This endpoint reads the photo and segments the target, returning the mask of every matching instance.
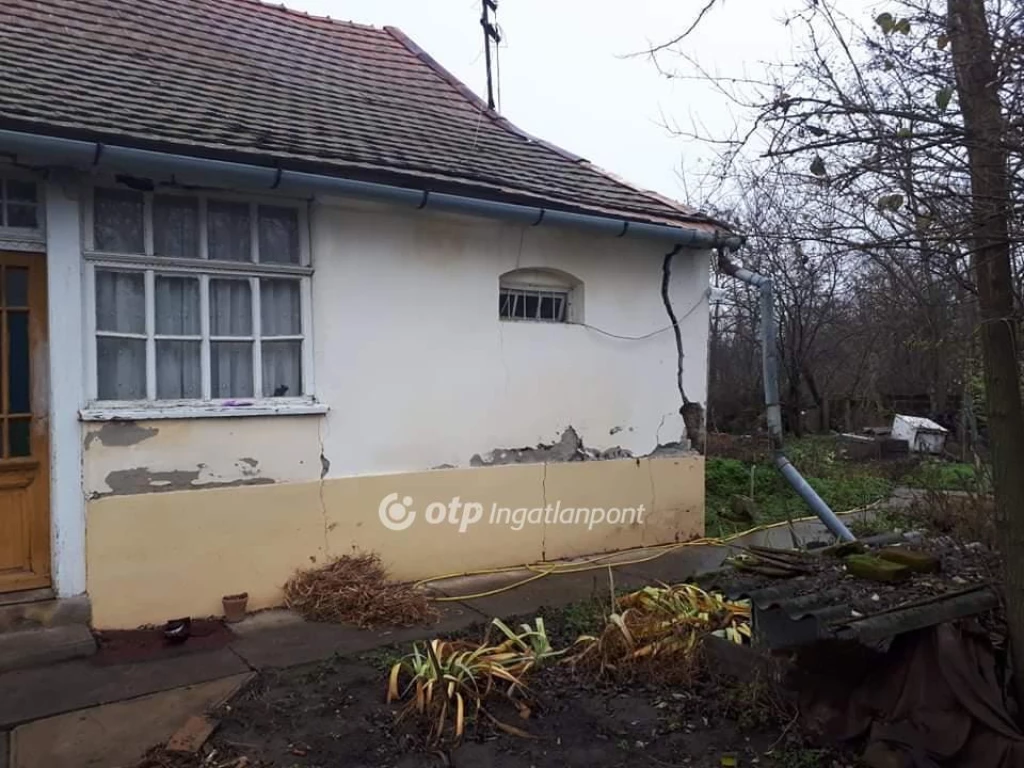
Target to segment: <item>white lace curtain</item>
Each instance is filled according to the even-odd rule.
[[[133,400],[147,398],[146,365],[145,278],[143,272],[96,271],[98,398],[105,400]],[[154,320],[156,363],[156,396],[159,400],[202,398],[202,330],[199,277],[159,275],[154,276]],[[210,395],[215,399],[254,397],[253,355],[254,343],[252,284],[248,278],[209,278],[210,347]],[[263,278],[259,280],[261,303],[262,396],[298,396],[302,394],[301,365],[302,336],[299,282],[292,279]]]

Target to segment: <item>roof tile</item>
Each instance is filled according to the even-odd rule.
[[[461,191],[467,194],[672,223],[702,219],[697,213],[658,195],[631,186],[575,156],[524,133],[495,112],[395,28],[381,29],[320,18],[253,0],[5,0],[0,7],[0,126],[203,154],[228,155],[287,165],[315,166],[340,175]]]

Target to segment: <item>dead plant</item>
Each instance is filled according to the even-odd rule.
[[[297,572],[284,586],[287,606],[311,621],[350,623],[363,628],[373,628],[381,626],[409,626],[432,623],[437,619],[438,612],[423,591],[411,584],[390,580],[378,554],[370,553],[335,558],[321,567]]]
[[[523,716],[528,716],[530,695],[524,678],[536,667],[560,655],[550,644],[542,618],[537,618],[535,625],[523,624],[518,633],[497,618],[491,623],[505,639],[495,644],[490,642],[490,631],[481,644],[460,640],[435,639],[422,645],[414,644],[412,652],[391,668],[387,690],[387,703],[406,700],[406,704],[399,714],[399,720],[412,714],[421,717],[429,727],[428,742],[435,744],[450,734],[455,742],[463,736],[467,723],[484,717],[501,730],[514,735],[528,737],[529,733],[496,719],[483,705],[489,697],[500,696],[514,704]]]
[[[700,643],[707,634],[716,633],[735,643],[750,642],[750,609],[747,603],[728,601],[719,595],[708,593],[691,583],[672,586],[648,587],[618,597],[600,635],[581,636],[576,642],[576,649],[567,660],[574,666],[604,674],[629,677],[641,674],[667,681],[684,682],[691,680],[699,662]]]

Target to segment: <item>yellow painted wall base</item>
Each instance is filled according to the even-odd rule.
[[[127,628],[183,616],[220,615],[222,595],[248,591],[250,611],[282,604],[282,585],[294,571],[323,563],[328,558],[363,550],[378,552],[395,578],[412,580],[450,572],[513,565],[689,539],[704,534],[704,457],[683,456],[563,463],[511,465],[344,478],[322,481],[103,497],[89,502],[87,538],[88,591],[97,628]],[[382,500],[391,495],[415,514],[405,530],[389,530],[381,521]],[[592,509],[640,510],[644,513],[618,513],[622,521],[592,523]],[[465,502],[481,504],[481,520],[463,525]],[[454,514],[448,511],[458,496]]]

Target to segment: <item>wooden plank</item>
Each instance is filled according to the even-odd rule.
[[[205,716],[193,716],[189,717],[185,724],[174,733],[167,743],[168,751],[195,753],[200,749],[218,725],[217,721]]]

